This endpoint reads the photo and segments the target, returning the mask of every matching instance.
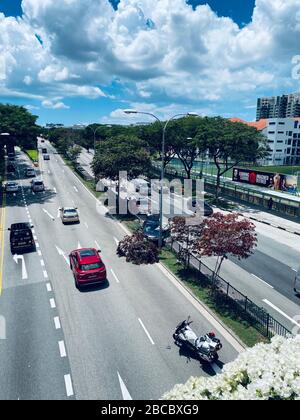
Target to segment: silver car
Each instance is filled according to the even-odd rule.
[[[8,193],[17,193],[19,190],[19,186],[17,182],[13,181],[8,181],[5,186],[5,191]]]
[[[63,207],[61,208],[60,209],[61,219],[63,224],[68,223],[79,223],[79,214],[77,208],[71,207]]]
[[[42,180],[38,180],[38,179],[36,180],[32,180],[31,183],[31,188],[33,192],[42,192],[46,189],[45,188],[44,184]]]

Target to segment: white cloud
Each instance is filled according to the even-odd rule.
[[[52,100],[45,100],[42,102],[42,106],[45,108],[54,109],[70,109],[70,107],[66,105],[62,102],[56,102]]]
[[[194,9],[182,0],[121,0],[115,12],[108,0],[60,0],[22,0],[23,19],[6,18],[0,13],[0,52],[2,59],[2,76],[0,80],[0,91],[26,97],[60,96],[64,98],[78,96],[92,99],[114,97],[105,93],[105,87],[117,80],[124,92],[132,92],[130,99],[138,98],[154,100],[164,98],[164,102],[222,103],[230,98],[239,102],[247,95],[252,103],[260,91],[284,89],[296,90],[300,85],[291,78],[292,67],[291,58],[300,53],[300,0],[257,0],[252,21],[241,29],[229,18],[218,17],[207,5],[201,5]],[[36,34],[42,40],[42,44],[37,40]]]

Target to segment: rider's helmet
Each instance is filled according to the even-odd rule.
[[[209,332],[208,334],[209,338],[213,339],[214,337],[215,339],[215,333],[213,332]]]

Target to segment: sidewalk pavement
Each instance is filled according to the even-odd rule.
[[[279,216],[272,211],[268,212],[264,210],[260,210],[259,208],[255,208],[242,204],[229,201],[233,206],[234,204],[235,208],[230,210],[225,210],[231,212],[236,212],[242,216],[261,223],[274,227],[287,232],[295,234],[300,236],[300,223]]]

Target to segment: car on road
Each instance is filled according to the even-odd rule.
[[[158,242],[159,240],[160,228],[159,215],[153,214],[155,215],[152,215],[148,216],[143,225],[143,233],[146,239],[153,242]],[[163,226],[162,236],[163,240],[167,239],[170,235],[170,228],[167,226]]]
[[[13,181],[8,181],[5,186],[5,189],[6,193],[15,193],[19,192],[19,184],[17,182]]]
[[[80,222],[78,209],[74,207],[63,207],[59,209],[60,211],[60,216],[63,224],[68,223],[78,223]]]
[[[104,264],[100,255],[100,251],[93,248],[83,248],[72,251],[69,256],[70,262],[70,267],[73,273],[74,278],[76,287],[79,288],[83,286],[90,286],[94,285],[103,284],[107,282],[107,276],[105,264]]]
[[[48,154],[43,154],[43,159],[46,160],[50,160],[50,155]]]
[[[37,180],[32,180],[31,183],[31,188],[32,192],[42,192],[46,189],[45,188],[43,181],[39,179],[35,179]]]
[[[29,178],[30,177],[35,177],[36,175],[35,170],[32,168],[28,168],[26,169],[25,170],[25,176]]]
[[[15,165],[11,164],[8,164],[7,167],[7,172],[10,173],[15,173],[16,171]]]
[[[197,200],[195,199],[189,199],[187,202],[187,206],[190,211],[192,211],[196,212],[196,208],[197,209],[201,210],[201,205],[198,206]],[[209,217],[213,215],[213,208],[205,202],[204,203],[204,215],[205,217]]]
[[[18,251],[29,250],[35,250],[35,242],[33,237],[32,230],[33,226],[28,223],[24,222],[25,223],[16,223],[12,224],[8,230],[10,231],[10,246],[12,254],[14,254]]]
[[[8,153],[8,160],[11,161],[15,161],[15,154],[13,153]]]

